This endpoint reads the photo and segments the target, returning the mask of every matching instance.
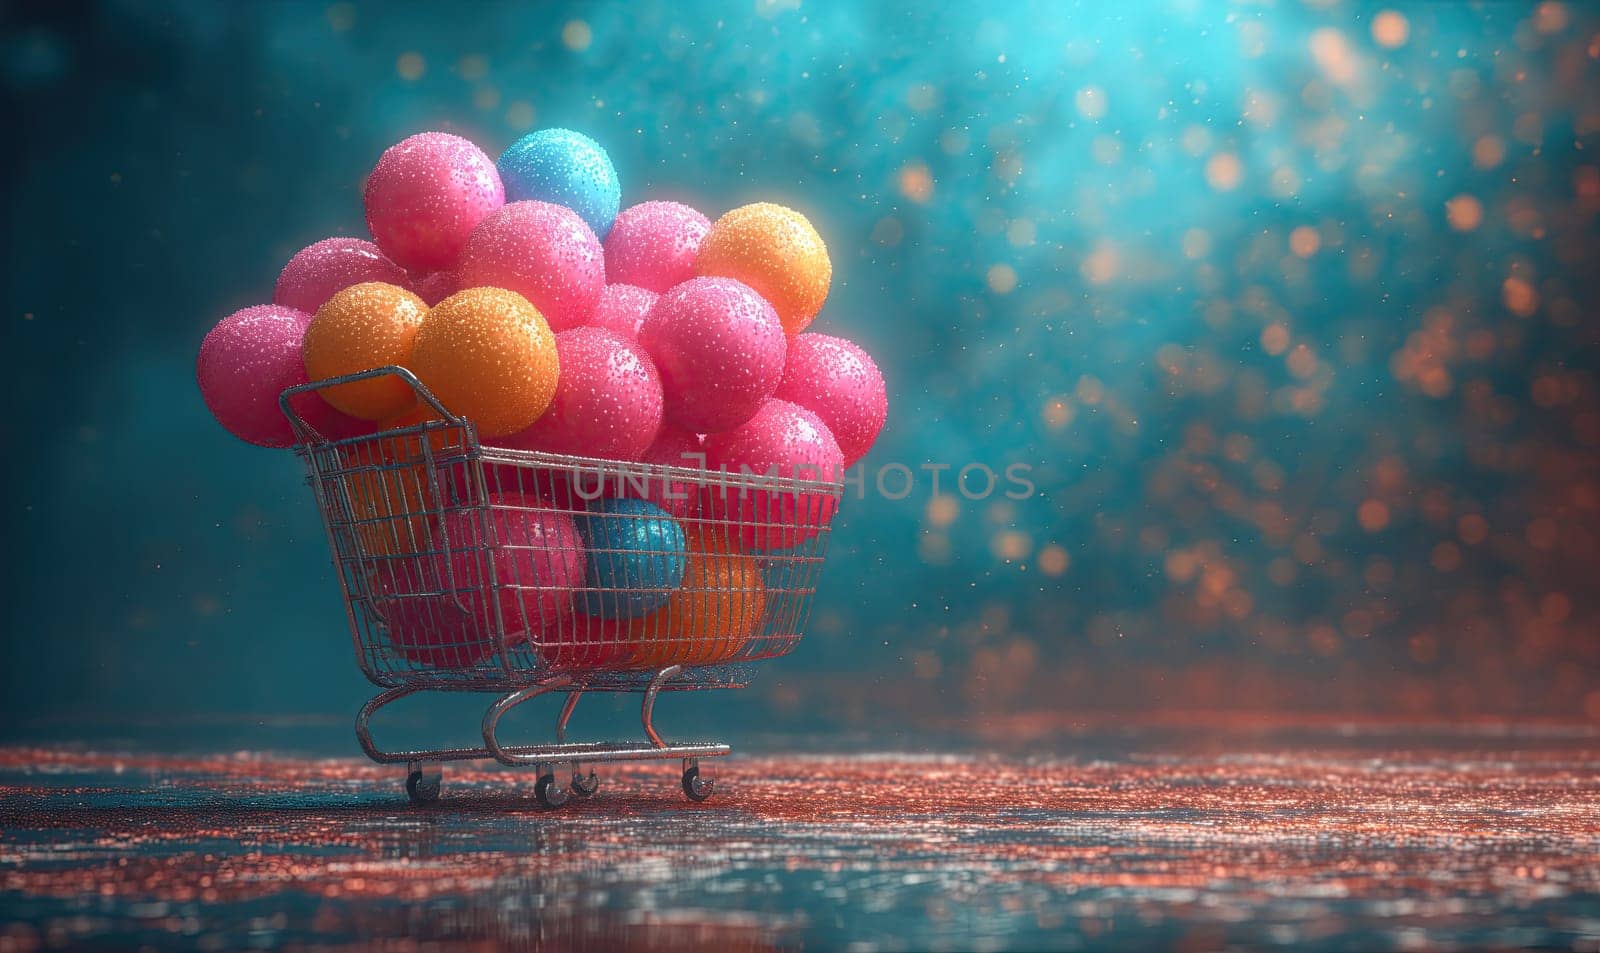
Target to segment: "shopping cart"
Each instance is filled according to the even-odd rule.
[[[681,758],[683,793],[696,802],[709,796],[713,783],[701,773],[700,759],[728,755],[729,745],[711,742],[668,743],[652,724],[655,702],[662,691],[745,687],[754,662],[789,653],[801,638],[841,487],[836,474],[810,479],[708,470],[691,458],[682,466],[651,465],[502,449],[481,444],[470,421],[451,414],[409,370],[390,367],[288,388],[281,397],[326,528],[360,666],[382,690],[360,709],[355,730],[364,752],[377,763],[407,765],[406,792],[419,804],[439,797],[441,762],[487,758],[536,768],[535,796],[546,808],[595,793],[597,763]],[[369,724],[378,710],[424,690],[496,693],[481,722],[482,746],[390,751],[375,745]],[[315,431],[294,409],[299,394],[388,377],[405,383],[419,397],[418,410],[375,434],[331,441]],[[641,692],[643,740],[600,743],[568,743],[565,729],[585,692]],[[505,744],[497,736],[502,717],[527,701],[552,692],[565,692],[551,744]],[[648,500],[657,506],[601,506],[595,500]],[[667,543],[631,546],[614,540],[657,540],[664,533]],[[588,572],[593,565],[606,569],[603,586]],[[557,777],[562,765],[570,769],[570,787]]]

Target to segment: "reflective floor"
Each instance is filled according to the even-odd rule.
[[[535,806],[531,773],[478,764],[447,767],[442,801],[423,809],[407,804],[400,771],[349,758],[320,759],[250,753],[206,756],[0,748],[0,951],[64,948],[424,948],[473,942],[490,949],[954,949],[1289,946],[1358,950],[1536,946],[1600,950],[1600,739],[1591,728],[1327,726],[1288,731],[1094,729],[1036,733],[1030,748],[1048,744],[1055,756],[880,753],[745,755],[706,764],[719,781],[711,801],[691,805],[679,792],[676,763],[603,770],[598,794],[551,813]]]

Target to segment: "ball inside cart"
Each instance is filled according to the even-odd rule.
[[[598,237],[604,238],[611,228],[620,206],[620,187],[616,171],[606,151],[590,137],[570,129],[550,128],[531,132],[508,147],[496,164],[509,201],[534,200],[553,203],[572,209],[585,221]]]
[[[769,398],[747,423],[729,432],[709,434],[704,442],[708,468],[734,474],[770,474],[787,479],[827,482],[843,479],[843,456],[832,433],[814,412],[787,401]],[[732,521],[742,545],[753,549],[780,549],[793,547],[815,536],[832,519],[838,500],[828,491],[729,485],[709,488],[701,505],[718,518]]]
[[[443,426],[434,427],[423,425],[442,424],[446,421],[431,405],[420,401],[417,405],[381,423],[380,431],[396,431],[419,426],[424,427],[420,435],[407,435],[401,441],[408,459],[423,461],[422,443],[424,436],[431,454],[436,458],[448,455],[461,455],[467,442],[461,427]]]
[[[437,469],[430,473],[422,449],[422,440],[418,435],[380,433],[376,437],[337,448],[338,470],[335,478],[343,482],[352,520],[350,526],[359,556],[365,558],[415,555],[432,549],[433,532],[429,518],[439,510],[437,492],[443,478]],[[385,431],[411,426],[416,410],[384,423]]]
[[[477,224],[505,203],[505,192],[494,163],[477,146],[462,137],[440,132],[428,132],[411,136],[385,151],[368,177],[363,194],[367,224],[378,245],[390,259],[409,270],[423,272],[452,267]]]
[[[571,670],[621,667],[629,663],[640,642],[635,631],[639,620],[631,618],[607,619],[574,611],[552,627],[530,636],[529,643],[544,665],[556,670]]]
[[[475,593],[451,590],[432,554],[376,561],[368,579],[374,594],[372,607],[387,629],[388,645],[399,656],[416,664],[444,670],[470,667],[494,651],[496,640],[477,614],[466,611]]]
[[[619,480],[617,489],[621,494],[651,501],[673,516],[680,519],[690,517],[697,511],[701,494],[699,484],[691,480],[660,476],[634,477],[626,475]],[[704,469],[704,455],[700,437],[693,433],[663,426],[651,444],[640,457],[641,463],[691,469]]]
[[[319,436],[328,441],[337,441],[373,433],[377,428],[376,423],[345,414],[332,407],[318,393],[304,393],[291,398],[291,405],[295,411]]]
[[[696,259],[712,223],[707,217],[691,206],[669,201],[648,201],[630,207],[619,214],[604,242],[608,282],[637,286],[656,293],[661,293],[693,277]]]
[[[573,476],[564,469],[517,463],[494,463],[482,461],[485,485],[490,495],[514,493],[537,497],[552,509],[574,515],[583,511],[584,501],[575,494]]]
[[[509,644],[521,641],[525,634],[554,626],[573,609],[573,591],[584,583],[586,562],[583,542],[570,515],[553,508],[539,497],[525,494],[502,494],[488,496],[493,537],[487,537],[478,508],[448,509],[442,520],[442,536],[450,551],[438,559],[446,560],[457,585],[468,589],[463,600],[480,630],[494,633],[496,606]],[[493,550],[493,575],[487,554]]]
[[[681,525],[661,508],[645,500],[622,498],[603,498],[591,502],[575,522],[588,552],[588,568],[577,606],[586,615],[602,618],[630,618],[645,615],[665,604],[682,581],[685,571],[686,538]]]
[[[691,524],[687,531],[688,558],[682,584],[659,610],[634,621],[628,632],[639,647],[630,662],[652,668],[675,664],[704,665],[725,661],[739,652],[757,630],[764,613],[766,597],[758,561],[725,536],[722,527],[709,524]]]

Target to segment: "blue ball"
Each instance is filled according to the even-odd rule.
[[[585,591],[578,593],[578,604],[583,614],[604,618],[633,618],[647,614],[665,604],[682,581],[686,566],[686,539],[680,524],[657,505],[644,500],[604,498],[587,503],[587,513],[576,516],[576,525],[588,551]]]
[[[507,148],[497,162],[497,169],[504,186],[507,202],[537,200],[565,206],[578,214],[602,240],[606,237],[620,208],[620,187],[615,168],[605,150],[591,138],[572,130],[553,128],[532,132]]]

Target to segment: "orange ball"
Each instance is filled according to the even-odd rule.
[[[436,495],[430,487],[419,436],[380,434],[339,449],[342,469],[347,471],[343,477],[350,506],[351,523],[361,556],[394,556],[415,554],[431,550],[430,516],[438,510]],[[431,408],[421,408],[428,413],[419,419],[415,408],[380,425],[385,432],[412,425],[433,414]]]
[[[805,329],[819,312],[830,288],[831,264],[824,242],[807,218],[797,211],[771,203],[757,203],[732,209],[716,221],[705,239],[695,263],[697,275],[727,277],[746,284],[773,305],[786,332],[794,335]]]
[[[308,379],[316,381],[409,362],[413,341],[429,309],[421,298],[405,289],[376,281],[349,286],[333,295],[319,309],[304,334],[303,355]],[[415,392],[403,380],[390,376],[326,388],[319,393],[335,408],[355,417],[375,421],[389,418],[415,405]]]
[[[525,429],[543,414],[554,396],[559,370],[554,336],[542,314],[520,294],[498,288],[482,287],[461,291],[443,300],[430,311],[415,338],[410,365],[415,374],[452,413],[471,419],[481,439],[500,437]]]
[[[687,525],[687,564],[680,588],[671,594],[666,604],[629,626],[629,637],[638,640],[639,648],[630,661],[633,665],[658,668],[673,664],[708,665],[728,660],[742,648],[757,628],[765,608],[765,591],[757,560],[723,539],[722,527]]]
[[[444,419],[426,402],[419,401],[415,406],[379,424],[382,431],[397,430]],[[428,443],[435,456],[453,452],[459,453],[464,448],[464,438],[459,428],[442,428],[426,432]],[[406,446],[414,448],[414,456],[421,455],[420,440],[416,437],[404,438]]]

